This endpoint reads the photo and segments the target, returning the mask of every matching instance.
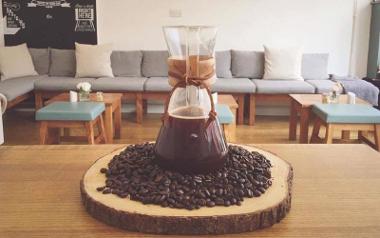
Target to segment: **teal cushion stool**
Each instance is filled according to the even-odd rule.
[[[61,140],[60,129],[63,128],[67,129],[74,128],[81,128],[86,130],[86,137],[89,144],[93,144],[102,142],[107,143],[107,137],[106,139],[102,114],[105,110],[105,104],[101,102],[54,102],[36,111],[36,120],[40,122],[40,144],[48,144],[52,141],[57,144]],[[82,137],[80,136],[75,136],[65,135],[63,138],[76,141]],[[95,136],[95,132],[94,127],[98,126],[98,136]]]
[[[353,104],[315,104],[312,109],[315,114],[327,123],[343,123],[362,124],[366,124],[370,123],[373,124],[380,124],[380,111],[376,109],[369,105]]]
[[[311,143],[322,142],[329,144],[333,143],[334,131],[341,131],[341,138],[339,141],[351,141],[350,131],[358,131],[358,140],[366,143],[380,152],[380,111],[369,105],[353,104],[314,104],[312,110],[317,117],[315,121],[311,139]],[[320,127],[322,126],[326,127],[325,136],[323,139],[319,137]],[[367,134],[369,131],[373,132],[375,138],[374,142],[367,138]]]
[[[233,123],[235,119],[233,114],[230,109],[228,105],[220,104],[216,104],[215,106],[215,110],[217,114],[218,119],[221,125],[222,124],[231,124]]]
[[[216,104],[215,107],[215,111],[216,111],[219,122],[222,126],[226,140],[230,142],[231,141],[235,140],[235,127],[236,129],[235,119],[233,114],[231,111],[229,106],[224,104]]]
[[[98,102],[54,102],[46,106],[36,112],[36,120],[41,121],[91,121],[95,119],[104,112],[105,108],[105,104]]]

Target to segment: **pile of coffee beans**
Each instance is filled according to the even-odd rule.
[[[105,174],[106,178],[105,186],[96,189],[104,194],[114,194],[122,198],[128,197],[132,200],[141,202],[144,204],[156,204],[163,207],[180,208],[192,210],[205,207],[240,205],[244,198],[258,197],[266,191],[266,189],[272,185],[271,176],[271,163],[261,154],[257,152],[250,152],[238,146],[229,146],[229,155],[224,167],[207,174],[183,174],[176,172],[163,169],[155,163],[154,144],[152,143],[141,144],[128,146],[125,150],[111,160],[107,168],[103,168],[99,171]]]

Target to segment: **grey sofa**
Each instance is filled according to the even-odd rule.
[[[144,101],[151,99],[165,99],[171,89],[167,79],[167,65],[168,51],[113,51],[111,59],[114,78],[75,78],[75,52],[71,50],[49,49],[30,49],[35,67],[40,76],[26,77],[6,80],[0,83],[0,90],[10,101],[14,101],[13,105],[23,100],[34,93],[35,97],[36,109],[42,107],[45,100],[59,93],[70,90],[75,90],[78,82],[86,81],[91,83],[94,91],[113,92],[123,93],[124,98],[136,100],[136,118],[139,123],[142,119]],[[264,52],[227,50],[216,52],[216,71],[218,79],[211,90],[223,94],[232,94],[237,100],[239,105],[238,116],[238,123],[243,123],[244,113],[244,101],[249,98],[249,123],[254,124],[256,100],[288,100],[288,93],[323,93],[331,90],[334,83],[328,79],[327,67],[328,63],[328,54],[304,54],[303,60],[302,74],[306,81],[262,80],[264,69]]]

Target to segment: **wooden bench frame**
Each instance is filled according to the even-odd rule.
[[[234,97],[238,104],[239,105],[237,111],[237,124],[244,124],[244,116],[245,98],[246,94],[230,93],[217,93],[221,95],[227,95],[225,94],[231,95]],[[168,94],[168,92],[143,92],[142,95],[144,112],[146,110],[147,100],[157,100],[162,101],[167,100]]]
[[[286,102],[290,104],[290,98],[289,94],[258,94],[252,93],[254,94],[249,94],[249,125],[254,125],[256,120],[256,106],[257,102],[263,102],[267,101],[274,102]]]
[[[13,107],[22,102],[32,97],[33,97],[33,92],[28,92],[28,93],[21,95],[10,101],[8,101],[7,105],[7,109],[13,108]]]

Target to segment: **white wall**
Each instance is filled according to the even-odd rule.
[[[217,42],[217,49],[245,49],[262,50],[262,44],[275,45],[293,45],[300,44],[304,46],[305,52],[326,52],[330,54],[329,73],[346,74],[350,73],[364,76],[366,72],[370,15],[370,0],[358,0],[354,41],[352,45],[353,13],[354,0],[97,0],[98,8],[99,43],[113,42],[116,49],[166,49],[161,29],[162,25],[188,24],[205,24],[218,25],[220,29]],[[178,9],[182,11],[182,18],[169,18],[169,9]],[[1,21],[0,30],[0,45],[3,44]],[[350,61],[350,51],[354,54]]]
[[[164,41],[161,28],[163,25],[184,24],[207,24],[218,25],[220,29],[217,42],[217,49],[247,49],[262,50],[262,44],[275,45],[303,45],[306,52],[330,52],[329,73],[345,74],[349,73],[352,32],[354,0],[234,0],[135,0],[98,0],[98,17],[99,39],[100,43],[113,42],[118,49],[165,49]],[[364,75],[366,66],[366,58],[368,47],[368,39],[369,17],[368,12],[370,0],[359,0],[360,4],[358,17],[357,30],[353,52],[355,53],[352,72]],[[169,18],[169,9],[182,9],[182,18]]]

